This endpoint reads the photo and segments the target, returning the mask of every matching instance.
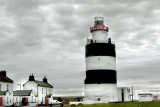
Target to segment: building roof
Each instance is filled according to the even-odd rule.
[[[30,96],[30,95],[32,91],[33,90],[15,90],[17,91],[13,91],[13,95],[16,96]]]
[[[4,82],[13,83],[13,80],[12,80],[6,76],[4,76],[0,75],[0,82]]]
[[[128,86],[124,87],[116,87],[119,89],[129,89],[131,87],[126,87]]]
[[[151,93],[139,93],[141,94],[137,94],[140,95],[154,95]]]
[[[0,95],[6,95],[6,92],[8,91],[0,91]]]
[[[40,86],[52,88],[54,87],[50,84],[42,81],[35,80],[36,83]]]

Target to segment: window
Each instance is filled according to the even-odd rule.
[[[0,90],[1,92],[1,87],[2,87],[0,83]]]
[[[51,89],[49,89],[49,94],[51,94]]]
[[[95,21],[95,25],[103,25],[103,21]]]
[[[43,96],[42,98],[42,104],[43,102]]]
[[[42,89],[42,95],[43,93],[43,87]]]
[[[11,100],[10,98],[10,102],[11,104]]]
[[[46,95],[47,93],[47,87],[46,89]]]
[[[36,103],[36,99],[35,97],[35,101]]]
[[[7,84],[7,90],[9,90],[9,84]]]
[[[8,100],[8,96],[7,99],[7,103],[9,103]]]
[[[33,101],[33,95],[32,97],[32,103]]]
[[[18,102],[16,97],[16,104]]]

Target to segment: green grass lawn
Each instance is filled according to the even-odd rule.
[[[97,104],[85,105],[80,105],[75,107],[160,107],[160,102],[126,102],[124,103],[115,103],[101,104]],[[70,107],[74,107],[72,106],[67,106]]]

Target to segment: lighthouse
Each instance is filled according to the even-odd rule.
[[[98,14],[94,19],[94,26],[90,28],[90,32],[92,33],[92,39],[87,39],[87,42],[85,47],[85,51],[86,71],[86,77],[84,82],[85,84],[85,95],[84,100],[87,101],[106,101],[113,102],[117,101],[117,83],[116,64],[116,57],[115,44],[112,42],[110,37],[108,37],[109,28],[104,26],[104,17],[100,14]]]

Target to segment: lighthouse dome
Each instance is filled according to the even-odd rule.
[[[104,18],[102,14],[97,14],[94,18],[95,21],[104,21]]]

